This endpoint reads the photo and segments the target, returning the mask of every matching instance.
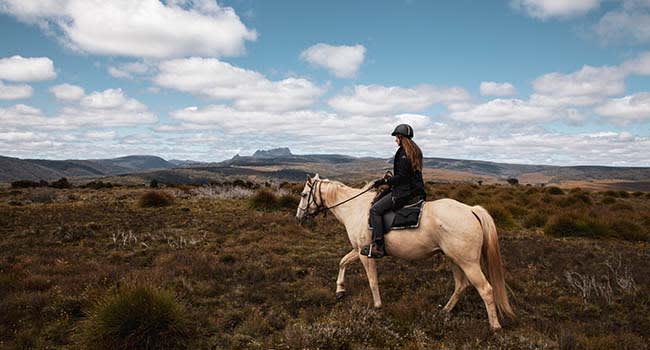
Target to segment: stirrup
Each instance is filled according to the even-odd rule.
[[[376,259],[384,257],[386,255],[385,248],[383,253],[378,253],[374,252],[375,254],[374,256],[373,253],[373,249],[375,245],[376,244],[372,243],[366,246],[365,246],[360,249],[359,254],[366,257]]]

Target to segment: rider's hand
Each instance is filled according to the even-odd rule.
[[[387,183],[386,179],[384,178],[380,178],[382,179],[375,180],[373,184],[373,187],[376,188],[382,185]]]

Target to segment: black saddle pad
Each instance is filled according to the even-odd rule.
[[[388,210],[383,216],[384,232],[388,232],[391,230],[402,229],[417,228],[419,225],[423,206],[425,202],[423,199],[413,204],[401,208],[396,211]],[[368,228],[373,229],[369,219]]]

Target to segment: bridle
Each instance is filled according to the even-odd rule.
[[[340,202],[328,207],[324,204],[323,200],[321,187],[324,180],[316,179],[311,183],[306,184],[310,189],[307,199],[307,203],[305,208],[300,208],[304,213],[301,219],[300,218],[300,223],[307,219],[312,219],[322,213],[326,216],[328,210],[334,208],[354,199],[369,191],[373,189],[373,187],[370,187],[360,193]],[[313,210],[309,210],[312,203],[316,206]],[[320,199],[320,204],[317,199],[318,198]],[[316,196],[316,192],[318,192],[318,196]]]

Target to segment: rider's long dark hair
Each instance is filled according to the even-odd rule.
[[[407,137],[400,137],[401,141],[401,145],[403,148],[407,156],[411,163],[412,167],[414,171],[422,170],[423,161],[423,157],[422,152],[418,145],[411,139]]]

